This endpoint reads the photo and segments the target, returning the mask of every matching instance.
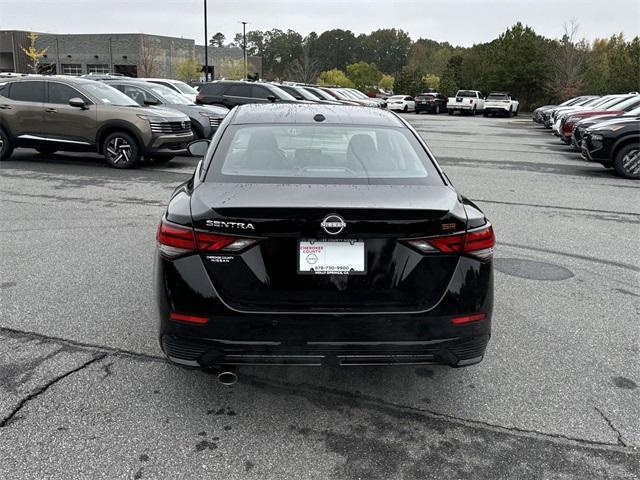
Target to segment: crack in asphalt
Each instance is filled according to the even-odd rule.
[[[9,426],[15,417],[28,402],[36,398],[58,382],[71,375],[106,357],[107,353],[95,355],[91,360],[84,363],[78,367],[68,371],[65,373],[54,378],[22,399],[14,409],[4,418],[0,422],[0,428]]]
[[[466,427],[484,428],[494,431],[538,438],[543,437],[585,445],[612,448],[621,447],[627,449],[632,448],[624,442],[620,433],[602,413],[596,408],[612,429],[619,436],[616,443],[596,441],[557,433],[542,432],[534,429],[527,429],[514,426],[505,426],[481,420],[469,419],[428,409],[398,404],[380,398],[359,393],[354,393],[322,386],[303,383],[294,384],[250,375],[242,375],[254,386],[264,389],[268,388],[285,390],[294,395],[310,399],[317,398],[317,394],[330,395],[342,399],[344,403],[361,404],[365,402],[379,411],[396,417],[400,414],[434,418],[450,421]],[[0,327],[0,331],[32,338],[37,338],[44,341],[67,344],[100,352],[98,355],[81,366],[62,375],[53,380],[36,392],[26,397],[8,417],[0,422],[0,428],[5,427],[26,402],[36,397],[54,384],[68,376],[79,371],[96,362],[112,355],[125,356],[140,361],[153,361],[161,363],[167,362],[164,357],[141,353],[127,350],[68,340],[58,337],[52,337],[32,332]]]
[[[498,242],[498,245],[502,245],[540,252],[549,253],[562,256],[569,257],[606,265],[613,266],[638,272],[640,272],[640,267],[630,264],[602,259],[599,258],[565,252],[549,249],[527,246],[524,245],[506,242]]]
[[[617,436],[617,439],[618,445],[625,447],[629,447],[628,446],[624,440],[620,431],[615,427],[613,423],[599,408],[594,406],[594,408],[600,415],[605,421],[611,429]]]
[[[249,379],[254,386],[265,388],[266,387],[285,389],[290,394],[313,400],[318,398],[318,394],[334,396],[349,401],[365,402],[382,413],[397,417],[400,413],[411,416],[427,417],[442,419],[467,427],[483,428],[504,433],[516,434],[527,437],[548,438],[584,445],[599,447],[620,447],[631,448],[627,445],[619,441],[615,443],[595,441],[556,433],[549,433],[531,429],[525,429],[514,426],[504,426],[485,421],[468,419],[428,409],[398,404],[360,393],[356,394],[350,392],[304,383],[295,384],[277,381],[243,374],[243,378]]]
[[[576,207],[571,207],[552,205],[532,204],[528,203],[514,202],[491,200],[474,198],[473,201],[494,204],[521,206],[536,208],[576,211],[599,214],[613,214],[627,216],[635,216],[640,217],[640,213],[604,210],[596,209],[591,209]]]

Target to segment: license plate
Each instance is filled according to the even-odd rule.
[[[462,102],[462,98],[456,98],[456,102]]]
[[[342,275],[366,274],[365,253],[365,242],[356,240],[342,240],[328,241],[300,240],[298,246],[298,274]]]

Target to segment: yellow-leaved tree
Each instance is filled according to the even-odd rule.
[[[21,48],[30,61],[29,65],[32,70],[32,73],[38,73],[38,68],[40,63],[40,59],[46,54],[47,48],[39,50],[36,47],[36,41],[38,37],[34,32],[28,33],[29,45],[27,48],[21,47]]]

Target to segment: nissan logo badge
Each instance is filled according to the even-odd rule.
[[[336,214],[330,214],[325,217],[322,221],[320,225],[325,232],[330,235],[336,235],[342,232],[347,225],[343,219],[343,218]]]

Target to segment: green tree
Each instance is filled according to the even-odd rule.
[[[397,79],[394,91],[397,94],[414,96],[428,89],[423,80],[425,73],[421,68],[408,66],[403,67],[399,76]]]
[[[330,70],[321,72],[319,78],[319,83],[323,85],[345,87],[353,87],[354,85],[352,81],[347,77],[343,71],[336,69],[332,69]]]
[[[215,47],[223,47],[224,45],[225,38],[226,38],[224,34],[220,32],[218,32],[212,36],[209,42],[209,45]]]
[[[177,79],[187,82],[199,79],[201,74],[202,66],[200,62],[193,58],[189,58],[184,60],[177,63],[175,69]]]
[[[411,46],[411,40],[408,34],[402,30],[393,28],[391,29],[380,29],[372,32],[368,35],[363,34],[358,36],[358,43],[357,47],[358,59],[371,63],[375,63],[382,72],[394,74],[398,74],[407,61],[407,57]]]
[[[440,79],[440,83],[439,88],[441,93],[447,96],[454,96],[459,88],[456,82],[454,73],[451,68],[446,68],[443,73]]]
[[[383,89],[387,91],[392,91],[394,87],[395,79],[392,75],[385,74],[384,73],[378,82],[378,86]]]
[[[47,52],[47,48],[42,49],[38,50],[36,47],[36,41],[38,37],[33,31],[28,34],[29,44],[28,48],[22,47],[21,48],[27,57],[30,61],[29,65],[31,68],[33,73],[38,73],[39,68],[40,60],[45,54]]]
[[[351,64],[346,67],[348,79],[352,81],[356,88],[362,91],[366,91],[372,87],[376,86],[382,77],[382,73],[378,69],[374,63],[368,63],[361,61],[356,63]]]
[[[440,83],[440,77],[432,73],[430,73],[422,76],[422,84],[428,89],[436,91],[438,90]]]
[[[335,29],[324,32],[318,36],[311,50],[311,56],[318,61],[319,67],[322,71],[333,69],[345,70],[347,65],[359,60],[356,55],[356,48],[358,43],[354,34],[350,30]]]
[[[216,75],[222,78],[230,80],[239,80],[244,78],[244,60],[240,59],[232,59],[221,63],[217,66]]]

